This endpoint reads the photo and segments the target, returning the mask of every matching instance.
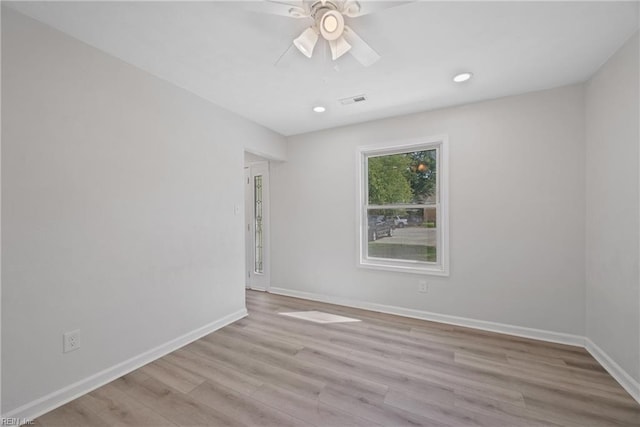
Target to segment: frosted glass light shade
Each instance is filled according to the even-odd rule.
[[[294,39],[293,43],[299,51],[309,58],[311,58],[313,51],[318,39],[318,34],[312,27],[308,27],[298,38]]]
[[[340,57],[346,53],[350,50],[352,46],[346,41],[344,37],[340,37],[339,39],[329,41],[330,46],[332,55],[332,59],[335,60]]]

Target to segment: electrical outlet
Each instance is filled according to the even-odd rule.
[[[418,292],[423,293],[427,293],[428,291],[428,285],[426,280],[419,280],[418,283]]]
[[[63,352],[65,353],[70,352],[76,350],[80,348],[80,330],[73,330],[75,331],[70,331],[63,334]]]

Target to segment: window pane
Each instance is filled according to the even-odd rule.
[[[437,234],[436,207],[404,209],[368,209],[367,216],[367,249],[369,258],[377,258],[407,260],[426,262],[437,262]]]
[[[368,157],[368,204],[373,205],[398,204],[417,204],[436,203],[437,149],[432,149],[420,151],[373,157]]]
[[[262,176],[259,175],[254,177],[254,201],[255,223],[255,252],[254,256],[255,262],[254,271],[257,273],[263,273],[263,211]]]

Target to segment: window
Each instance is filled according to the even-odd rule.
[[[263,185],[262,181],[263,175],[256,175],[254,178],[254,207],[255,227],[254,225],[255,234],[254,238],[255,244],[255,255],[254,257],[255,261],[254,272],[260,274],[264,273],[263,264],[263,248],[264,244],[263,223],[263,198],[262,189]]]
[[[365,267],[424,274],[448,275],[448,233],[447,202],[448,198],[447,169],[448,154],[445,136],[423,141],[379,147],[363,147],[358,150],[359,182],[358,214],[359,220],[359,265]]]

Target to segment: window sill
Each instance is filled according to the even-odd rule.
[[[443,276],[449,276],[449,270],[438,264],[429,265],[417,264],[411,264],[403,265],[399,263],[387,263],[383,261],[361,260],[357,266],[361,268],[388,271],[422,275]]]

